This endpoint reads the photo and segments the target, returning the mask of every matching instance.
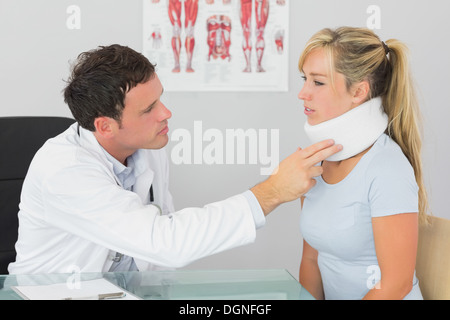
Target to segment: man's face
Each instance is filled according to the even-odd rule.
[[[115,143],[120,152],[132,154],[139,149],[159,149],[165,146],[168,142],[168,120],[172,114],[161,101],[160,98],[163,92],[163,87],[156,73],[155,76],[143,84],[139,84],[128,92],[125,97],[125,105],[121,120],[121,125],[115,128]]]

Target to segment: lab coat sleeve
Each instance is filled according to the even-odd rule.
[[[255,225],[250,206],[244,195],[236,195],[225,200],[209,204],[201,208],[188,208],[165,215],[160,215],[158,209],[151,205],[143,205],[141,200],[135,193],[127,191],[118,186],[110,176],[97,167],[87,165],[83,169],[78,165],[72,167],[68,166],[46,178],[43,184],[42,196],[45,210],[45,218],[48,223],[68,232],[107,248],[161,266],[177,268],[209,255],[238,246],[253,242],[256,235]]]

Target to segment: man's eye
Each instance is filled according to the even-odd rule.
[[[153,109],[156,103],[154,103],[142,112],[145,113],[143,114],[151,112]]]

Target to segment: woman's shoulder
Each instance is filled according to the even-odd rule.
[[[367,172],[371,172],[376,175],[386,173],[394,177],[400,174],[414,174],[412,166],[400,147],[392,138],[385,134],[382,134],[375,143],[370,151],[367,155],[369,155]]]
[[[397,143],[385,134],[377,142],[373,147],[372,157],[366,171],[366,180],[368,188],[368,198],[371,208],[371,213],[372,217],[378,217],[405,212],[417,212],[418,194],[418,189],[413,168]]]

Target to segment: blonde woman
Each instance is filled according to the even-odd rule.
[[[381,41],[372,31],[360,28],[343,27],[335,30],[325,29],[314,35],[307,44],[299,60],[299,69],[306,80],[298,98],[304,101],[306,118],[305,131],[311,140],[330,138],[343,145],[343,150],[322,162],[323,174],[316,178],[316,185],[302,199],[302,212],[300,216],[300,228],[304,241],[299,278],[302,285],[318,299],[422,299],[418,281],[415,275],[415,265],[419,222],[426,222],[427,199],[422,177],[421,158],[421,143],[418,108],[410,73],[405,45],[396,40]]]

